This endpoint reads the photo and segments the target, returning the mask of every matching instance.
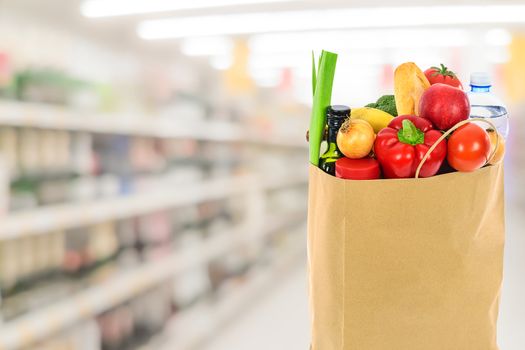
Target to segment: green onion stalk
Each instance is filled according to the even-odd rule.
[[[337,59],[337,54],[323,50],[320,57],[318,70],[316,74],[315,58],[312,52],[312,78],[313,100],[309,131],[309,160],[312,165],[319,166],[320,148],[324,133],[326,122],[326,111],[328,106],[330,106]]]

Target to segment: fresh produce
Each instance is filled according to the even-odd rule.
[[[451,166],[458,171],[467,172],[473,171],[479,169],[487,163],[491,149],[491,143],[488,133],[481,127],[473,123],[468,123],[463,125],[453,132],[448,141],[448,161]]]
[[[468,119],[470,114],[470,104],[466,93],[460,89],[447,85],[438,83],[433,85],[427,90],[422,95],[419,108],[420,116],[429,120],[433,123],[435,127],[441,130],[447,130],[459,122]]]
[[[364,107],[352,109],[346,106],[330,105],[337,55],[323,50],[318,65],[312,54],[312,85],[314,100],[309,132],[310,150],[310,162],[328,174],[347,179],[403,178],[426,177],[458,171],[473,171],[487,164],[496,164],[502,161],[505,151],[505,140],[490,122],[484,119],[470,118],[470,101],[455,73],[442,64],[438,67],[432,67],[422,72],[414,62],[407,62],[398,66],[394,73],[394,95],[383,95],[375,102]],[[321,143],[326,138],[328,146],[326,153],[319,157]],[[486,122],[493,127],[488,130],[477,125],[478,122]],[[330,121],[339,115],[337,123]],[[327,124],[332,133],[326,134]],[[336,114],[340,112],[344,106],[344,114]]]
[[[425,119],[412,115],[405,115],[394,118],[387,128],[380,131],[375,141],[374,150],[377,159],[382,167],[383,173],[386,178],[407,178],[414,177],[418,166],[428,150],[442,135],[439,131],[434,129],[431,122]],[[420,177],[429,177],[435,175],[440,168],[447,154],[447,143],[444,139],[432,152],[422,167],[420,173]]]
[[[337,145],[340,151],[347,157],[353,159],[359,159],[368,156],[372,149],[375,137],[375,132],[371,125],[365,120],[349,118],[344,123],[339,130],[337,137]]]
[[[317,81],[317,75],[316,68],[315,55],[313,50],[312,53],[312,94],[315,98],[315,92]]]
[[[365,107],[369,107],[378,109],[383,111],[393,116],[398,116],[395,99],[394,95],[382,95],[375,103],[371,103],[365,106]]]
[[[380,178],[380,167],[378,162],[374,158],[370,157],[359,159],[352,159],[344,157],[336,161],[335,173],[337,177],[345,179],[360,180],[369,180],[376,179]]]
[[[394,73],[394,87],[396,108],[399,115],[419,115],[419,101],[424,91],[430,87],[429,81],[419,67],[414,62],[408,62],[402,64],[397,67]]]
[[[337,54],[326,51],[322,51],[319,63],[319,68],[317,74],[312,76],[312,85],[314,92],[312,111],[309,130],[309,162],[318,167],[319,163],[320,148],[326,124],[326,109],[331,103],[331,97],[337,59]],[[313,62],[312,70],[315,70],[315,62]]]
[[[381,110],[375,108],[365,107],[357,108],[351,110],[351,119],[358,119],[367,121],[373,128],[375,133],[377,133],[382,129],[387,126],[394,117],[391,115]]]
[[[490,158],[488,163],[492,165],[500,162],[504,157],[506,145],[505,144],[505,140],[502,135],[492,129],[487,130],[491,144],[491,154],[494,153],[494,155]],[[497,138],[499,134],[499,139]]]
[[[449,85],[457,88],[464,89],[461,83],[454,72],[450,71],[447,67],[440,63],[440,67],[432,67],[426,70],[424,73],[431,85],[438,83]]]

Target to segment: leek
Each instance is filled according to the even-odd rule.
[[[316,78],[316,71],[315,56],[313,50],[312,52],[312,92],[313,96],[315,96]]]
[[[331,103],[331,98],[337,58],[337,54],[323,50],[319,59],[319,68],[315,77],[315,62],[313,62],[312,73],[313,71],[312,84],[314,89],[312,110],[310,122],[309,135],[309,160],[311,164],[318,166],[320,153],[320,148],[324,133],[326,122],[326,109]]]

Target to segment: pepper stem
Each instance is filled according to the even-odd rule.
[[[416,127],[412,121],[406,119],[402,121],[402,128],[398,132],[398,137],[399,141],[406,144],[415,145],[424,143],[424,133]]]

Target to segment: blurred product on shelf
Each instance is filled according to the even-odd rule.
[[[211,283],[207,269],[203,266],[199,266],[199,267],[189,270],[175,278],[173,284],[173,303],[176,309],[183,309],[189,307],[208,293],[211,289]]]
[[[2,96],[6,94],[11,82],[11,65],[9,55],[3,52],[0,52],[0,96]]]
[[[10,192],[9,185],[9,165],[7,160],[5,156],[0,153],[0,220],[8,214],[10,202],[9,204],[9,190]]]
[[[200,147],[197,143],[184,140],[160,140],[119,136],[90,135],[86,133],[73,133],[32,129],[0,128],[0,137],[3,141],[0,146],[7,164],[2,166],[2,171],[5,175],[0,178],[4,186],[8,181],[8,174],[12,174],[10,204],[12,210],[28,209],[43,205],[92,200],[97,198],[128,194],[138,191],[145,191],[166,181],[173,185],[192,182],[202,179],[204,174],[201,169],[206,170],[213,177],[228,175],[241,165],[237,162],[222,162],[227,158],[230,151],[229,147]],[[201,155],[191,159],[198,149]],[[18,150],[12,145],[19,145]]]
[[[58,231],[43,236],[27,237],[15,240],[0,241],[0,250],[1,265],[0,270],[0,293],[3,297],[2,310],[2,315],[4,319],[8,320],[38,306],[55,300],[66,295],[71,289],[59,278],[65,256],[64,243],[64,232]]]
[[[162,331],[164,325],[171,315],[171,310],[170,289],[168,285],[162,285],[144,294],[139,296],[129,303],[117,307],[104,313],[97,318],[97,322],[100,328],[102,349],[107,350],[136,349],[142,344],[147,343],[152,336]]]
[[[59,104],[64,104],[73,99],[73,95],[86,90],[90,87],[90,83],[73,78],[62,72],[48,69],[27,69],[15,73],[12,83],[11,90],[16,99],[27,101],[56,103]]]
[[[39,344],[37,348],[27,349],[30,350],[100,350],[101,338],[101,331],[95,320],[86,320],[75,325],[61,334],[53,338]]]
[[[299,223],[304,219],[306,199],[304,189],[305,177],[287,182],[281,178],[282,185],[293,186],[284,191],[270,178],[266,178],[267,194],[256,188],[246,187],[246,193],[215,200],[206,200],[174,209],[168,208],[120,220],[112,220],[34,235],[18,235],[16,239],[0,240],[0,272],[1,318],[9,324],[47,305],[52,305],[91,286],[103,285],[125,271],[133,271],[143,264],[168,258],[176,251],[201,256],[210,242],[225,242],[218,245],[230,253],[210,256],[214,258],[177,275],[173,282],[168,283],[156,294],[152,291],[141,297],[129,299],[98,316],[102,349],[130,349],[156,338],[173,313],[190,308],[201,300],[210,298],[221,290],[224,283],[244,276],[260,258],[265,256],[263,251],[274,248],[256,240],[237,249],[228,248],[225,243],[241,237],[232,228],[254,219],[252,211],[265,210],[260,204],[267,201],[268,212],[284,218],[291,212],[301,212]],[[187,183],[198,181],[206,171],[207,165],[176,166],[178,171],[162,180],[163,176],[155,175],[149,180],[140,175],[135,189],[142,193],[165,186],[183,186]],[[84,201],[93,199],[93,192],[116,196],[110,176],[119,181],[120,169],[108,161],[106,166],[97,167],[98,176],[85,175],[86,179],[105,179],[104,190],[79,190],[83,177],[73,177],[78,197],[61,199],[74,201],[85,195]],[[169,145],[184,157],[195,151],[196,143],[167,139],[164,144]],[[40,346],[62,346],[62,342],[74,342],[74,333],[67,332]],[[42,178],[29,178],[40,186],[52,179],[60,183],[72,181],[70,177],[50,177],[42,171]],[[227,157],[228,147],[210,147],[206,149],[216,157]],[[92,135],[94,142],[83,142],[100,148],[105,142],[96,142],[102,136]],[[294,224],[296,216],[292,215],[283,223]],[[263,197],[253,201],[251,190]],[[190,153],[181,151],[177,144],[186,146]],[[121,195],[129,192],[129,187],[123,191],[120,187],[117,192]],[[110,168],[112,172],[101,176],[105,168]],[[163,302],[159,295],[168,295],[168,300]],[[277,171],[273,176],[281,176],[282,172]],[[42,198],[35,196],[35,204]],[[134,311],[144,309],[156,312]],[[43,203],[53,203],[47,199]],[[164,150],[170,147],[158,147]]]

